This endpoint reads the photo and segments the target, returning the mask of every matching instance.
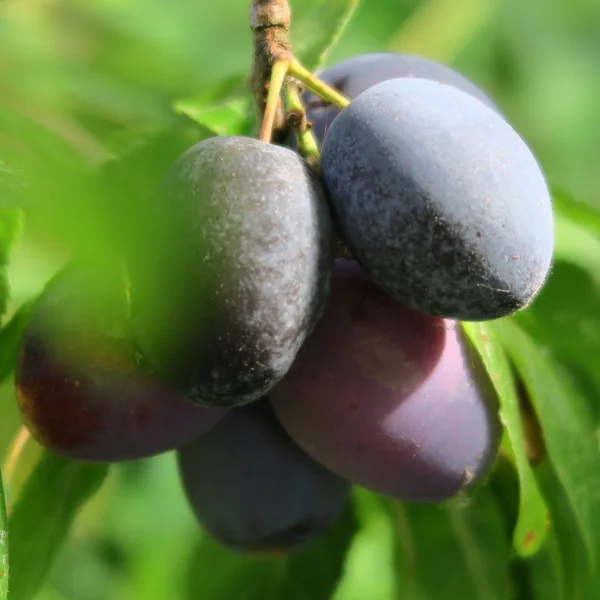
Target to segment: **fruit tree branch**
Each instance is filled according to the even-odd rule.
[[[289,31],[291,20],[291,12],[287,0],[252,0],[250,7],[250,25],[254,35],[254,58],[251,85],[256,105],[258,120],[262,122],[267,100],[269,83],[274,64],[281,61],[292,61],[293,57],[289,35]],[[276,129],[280,128],[283,124],[283,113],[280,103],[273,123]]]

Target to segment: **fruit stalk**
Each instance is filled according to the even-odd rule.
[[[259,139],[266,143],[270,143],[272,137],[274,125],[277,117],[277,113],[280,108],[280,98],[289,65],[288,61],[278,61],[273,65],[269,85],[266,106],[264,111],[261,129]]]
[[[262,124],[267,103],[269,84],[271,79],[273,66],[280,61],[289,61],[293,60],[289,35],[289,29],[291,21],[291,12],[287,0],[252,0],[250,7],[250,26],[254,35],[254,56],[252,73],[250,83],[255,100],[258,122]],[[281,103],[279,100],[273,122],[273,127],[276,131],[284,126],[284,116]]]
[[[306,116],[306,111],[301,99],[299,85],[296,81],[290,81],[287,85],[284,94],[285,98],[286,116],[287,123],[294,132],[297,142],[297,147],[300,154],[317,173],[320,171],[320,153],[317,140],[311,131],[312,124],[309,123]]]
[[[332,87],[322,81],[301,65],[298,60],[293,60],[289,66],[289,74],[302,83],[314,94],[323,100],[332,104],[341,109],[345,108],[350,104],[350,100],[338,92]]]

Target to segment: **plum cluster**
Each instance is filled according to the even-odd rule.
[[[307,112],[322,151],[319,177],[293,149],[242,137],[213,137],[192,147],[176,161],[156,196],[148,201],[123,271],[87,263],[70,265],[49,284],[34,309],[23,339],[16,370],[17,396],[25,424],[36,439],[52,451],[77,460],[114,461],[137,459],[176,449],[182,487],[202,527],[224,545],[243,553],[293,550],[318,536],[339,516],[353,483],[403,501],[440,502],[462,492],[486,475],[495,458],[501,437],[498,397],[480,359],[462,331],[460,321],[497,319],[528,306],[541,288],[549,270],[553,248],[552,206],[544,177],[529,149],[485,93],[452,69],[418,57],[378,53],[349,59],[319,75],[352,100],[342,112],[306,93]],[[336,259],[333,249],[339,237],[354,259]]]

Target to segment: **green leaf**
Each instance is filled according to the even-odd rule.
[[[217,135],[250,135],[254,121],[254,110],[252,96],[245,77],[237,76],[213,84],[203,89],[201,93],[189,98],[180,99],[174,103],[174,110],[178,113],[186,116]]]
[[[600,312],[598,308],[600,296],[600,281],[596,281],[590,272],[573,263],[558,259],[554,264],[552,273],[541,293],[529,309],[514,316],[514,320],[542,345],[551,348],[552,353],[568,364],[576,367],[586,373],[600,392],[600,375],[597,358],[600,354]]]
[[[356,526],[353,510],[350,505],[340,520],[323,536],[305,549],[287,556],[265,557],[248,556],[232,552],[222,547],[207,536],[202,536],[191,559],[188,570],[187,599],[192,600],[222,600],[229,597],[238,600],[259,600],[284,598],[288,600],[329,600],[342,572],[345,556]]]
[[[555,221],[555,244],[554,255],[555,259],[564,260],[580,266],[597,277],[597,266],[600,261],[600,212],[592,206],[576,202],[565,195],[555,193],[553,199],[553,205]]]
[[[600,236],[600,209],[588,203],[579,202],[564,192],[556,189],[552,189],[553,206],[554,212],[559,215],[559,218],[568,220],[584,227]]]
[[[17,208],[12,208],[0,207],[0,317],[5,313],[9,296],[10,289],[6,270],[10,255],[10,253],[22,230],[23,214],[21,210]]]
[[[592,566],[596,569],[600,564],[600,512],[598,508],[600,501],[600,448],[596,431],[595,418],[586,399],[576,386],[572,376],[548,351],[536,345],[535,341],[513,322],[506,320],[494,325],[522,378],[541,425],[548,454],[553,466],[569,500],[584,539]]]
[[[9,558],[8,535],[7,517],[3,481],[0,473],[0,600],[7,600],[9,587]]]
[[[566,593],[560,544],[554,532],[550,531],[544,547],[537,555],[532,558],[527,566],[529,577],[521,592],[521,597],[531,600],[577,600],[578,596]]]
[[[506,432],[503,448],[515,463],[520,480],[520,498],[519,515],[514,533],[513,544],[516,552],[521,556],[530,556],[536,553],[541,546],[547,531],[547,509],[533,474],[527,455],[523,428],[515,386],[510,366],[492,326],[479,323],[464,323],[463,327],[480,355],[499,395],[501,408],[500,413]]]
[[[37,299],[32,299],[20,307],[15,313],[10,320],[0,331],[0,382],[4,381],[14,370],[16,360],[22,336],[28,322],[29,318]]]
[[[579,527],[568,497],[550,462],[547,458],[536,467],[536,474],[549,505],[551,525],[551,534],[548,547],[546,565],[554,570],[555,589],[558,600],[574,600],[587,598],[592,585],[590,565],[583,535]],[[533,571],[533,586],[538,591],[540,600],[550,598],[548,587],[541,573]],[[543,569],[538,565],[539,571]]]
[[[307,69],[314,70],[323,64],[328,52],[334,47],[357,9],[359,4],[359,0],[314,0],[310,2],[292,2],[292,16],[291,39],[295,55]]]
[[[175,103],[174,107],[175,111],[185,115],[219,135],[249,135],[251,127],[251,120],[252,110],[251,99],[249,95],[239,98],[234,97],[218,104],[204,104],[202,99],[195,98],[182,100]]]
[[[356,486],[354,490],[354,498],[360,527],[353,539],[347,554],[344,572],[332,600],[395,600],[398,596],[398,580],[397,557],[398,546],[396,521],[394,511],[394,503],[390,500]],[[373,577],[373,573],[377,573],[377,578]]]
[[[53,561],[63,542],[78,511],[87,499],[98,490],[105,478],[108,471],[108,465],[88,464],[64,459],[46,452],[36,466],[18,499],[9,518],[9,532],[11,543],[11,572],[10,599],[15,600],[27,600],[33,597],[42,583],[51,566]]]
[[[505,600],[512,596],[509,572],[510,540],[506,533],[501,509],[489,487],[480,486],[469,498],[461,498],[438,506],[397,504],[397,515],[401,548],[401,584],[399,597],[406,600]]]

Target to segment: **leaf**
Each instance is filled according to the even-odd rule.
[[[600,374],[597,357],[600,353],[600,313],[598,306],[600,295],[600,281],[596,281],[591,273],[577,265],[563,260],[556,260],[552,273],[541,293],[529,309],[514,316],[514,320],[542,345],[551,348],[553,354],[570,365],[575,366],[584,371],[600,391]]]
[[[105,478],[108,471],[108,465],[88,464],[64,459],[46,452],[36,466],[18,499],[9,518],[9,532],[11,543],[11,589],[10,599],[15,600],[27,600],[33,597],[43,581],[51,566],[53,561],[63,542],[78,511],[87,499],[98,490]]]
[[[554,188],[552,192],[553,206],[554,212],[560,216],[560,218],[565,219],[582,226],[591,231],[600,237],[600,210],[596,206],[586,203],[580,202],[576,200],[563,191]]]
[[[336,44],[357,9],[359,5],[359,0],[314,0],[310,2],[293,2],[292,7],[292,16],[291,39],[295,55],[307,69],[314,70],[323,64],[327,54]]]
[[[284,598],[288,600],[329,600],[341,574],[346,553],[356,527],[353,510],[350,505],[340,520],[326,534],[303,550],[287,556],[275,557],[260,557],[235,553],[224,548],[207,536],[202,536],[191,559],[188,569],[187,599],[192,600],[222,600],[229,597],[238,600],[259,600]]]
[[[463,327],[480,355],[499,395],[501,419],[504,425],[506,434],[503,448],[515,463],[520,481],[520,498],[519,515],[514,533],[513,544],[516,552],[521,556],[527,557],[536,553],[542,545],[546,533],[547,509],[533,474],[527,455],[524,434],[514,382],[509,363],[492,326],[479,323],[464,323]]]
[[[17,208],[12,208],[0,207],[0,318],[6,311],[7,304],[9,297],[9,284],[6,270],[11,251],[22,230],[23,214],[21,210]]]
[[[22,336],[28,322],[29,318],[37,299],[32,299],[20,307],[15,313],[11,319],[0,331],[0,382],[4,381],[14,370],[16,360]]]
[[[3,484],[2,478],[0,474],[0,600],[7,600],[9,587],[9,559],[8,536],[7,518]]]
[[[385,498],[357,486],[354,490],[354,498],[360,527],[353,539],[347,554],[346,563],[343,576],[338,585],[332,600],[394,600],[399,596],[398,591],[397,553],[398,549],[397,532],[394,510],[394,502]],[[376,571],[377,577],[372,576]]]
[[[553,466],[569,500],[584,539],[593,569],[600,566],[600,512],[598,508],[600,501],[600,448],[596,431],[595,418],[586,399],[577,388],[570,373],[548,352],[536,345],[535,341],[513,322],[506,320],[494,325],[522,378],[541,425],[548,454]]]
[[[555,571],[555,587],[558,600],[574,600],[586,598],[591,585],[591,574],[584,538],[578,524],[569,500],[562,486],[550,461],[546,458],[536,469],[536,474],[549,505],[551,522],[551,538],[547,553],[548,557],[547,562]],[[541,588],[539,598],[545,600],[548,596],[540,595],[549,593],[540,573],[533,572],[534,587]]]
[[[577,202],[564,194],[554,193],[553,198],[553,204],[555,227],[555,244],[554,255],[555,259],[565,260],[589,271],[594,277],[598,278],[597,266],[600,261],[600,212],[592,206]]]
[[[206,127],[218,135],[249,135],[251,128],[251,121],[252,109],[250,95],[244,97],[235,97],[218,104],[204,104],[202,99],[195,98],[178,101],[174,105],[175,111],[185,115],[199,124]]]
[[[217,135],[251,135],[255,115],[253,101],[245,76],[235,76],[217,82],[204,88],[202,92],[192,97],[180,99],[174,103],[173,107],[176,112],[185,116]]]
[[[441,505],[397,504],[397,516],[400,543],[402,547],[401,562],[401,584],[399,597],[405,600],[504,600],[511,596],[510,591],[511,587],[509,573],[510,540],[505,531],[501,509],[489,487],[480,486],[470,497],[459,499]]]

